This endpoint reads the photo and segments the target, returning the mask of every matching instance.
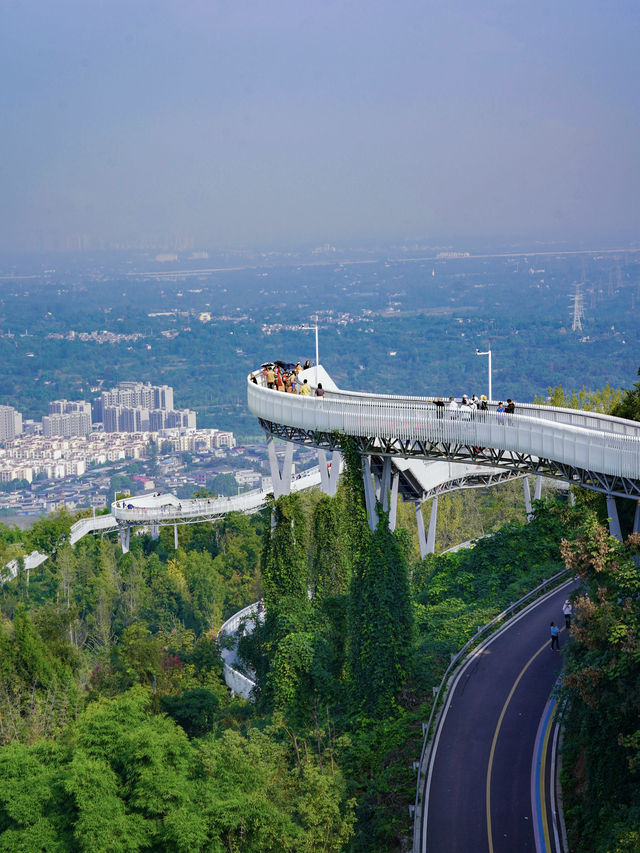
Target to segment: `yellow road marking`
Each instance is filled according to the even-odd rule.
[[[516,689],[520,681],[529,667],[541,652],[549,647],[550,640],[547,640],[532,656],[521,670],[514,683],[510,691],[504,704],[497,723],[492,742],[489,759],[486,780],[486,812],[489,853],[494,853],[491,822],[491,791],[490,793],[492,768],[496,745],[505,713]]]

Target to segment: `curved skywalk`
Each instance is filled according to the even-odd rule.
[[[267,389],[258,370],[259,385],[248,380],[248,406],[268,434],[285,440],[331,450],[340,449],[342,435],[353,436],[362,454],[431,460],[442,459],[552,477],[614,496],[640,498],[640,423],[597,413],[519,403],[515,415],[498,415],[493,404],[488,412],[450,414],[446,409],[439,418],[434,398],[360,393],[340,390],[320,365],[301,374],[314,387],[318,376],[325,390],[323,398],[284,393]]]

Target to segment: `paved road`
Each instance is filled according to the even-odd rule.
[[[426,781],[425,814],[422,830],[422,850],[431,853],[523,853],[536,850],[531,799],[531,770],[539,724],[561,665],[561,653],[550,650],[549,627],[553,618],[561,627],[564,623],[561,607],[574,583],[568,582],[548,597],[529,607],[477,651],[460,673],[448,699],[446,711],[436,734]],[[560,638],[561,647],[567,641],[564,630]]]

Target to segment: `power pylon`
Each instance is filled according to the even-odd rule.
[[[575,291],[572,299],[573,303],[573,312],[572,331],[582,331],[582,321],[584,317],[584,311],[582,289],[582,284],[575,284]]]

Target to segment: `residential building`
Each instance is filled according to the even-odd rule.
[[[12,440],[22,433],[22,415],[11,406],[0,405],[0,441]]]

